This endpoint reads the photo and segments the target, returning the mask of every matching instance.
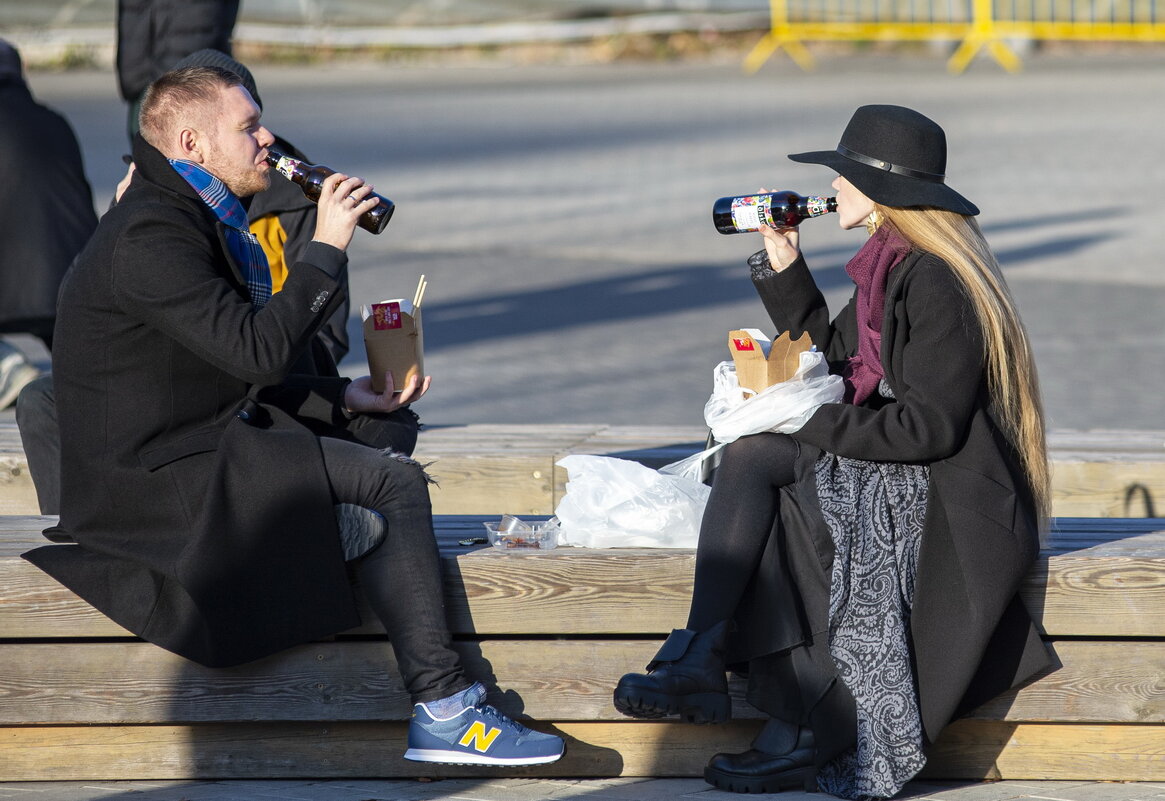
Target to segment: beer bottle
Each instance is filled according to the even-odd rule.
[[[301,187],[306,197],[315,202],[319,201],[323,180],[336,172],[330,168],[322,165],[310,165],[286,155],[269,147],[266,160],[269,165],[285,177]],[[360,216],[357,224],[374,234],[382,233],[396,207],[392,201],[374,192],[371,196],[380,200],[378,205]]]
[[[772,193],[720,198],[715,201],[713,208],[713,221],[719,233],[728,234],[759,231],[763,225],[775,228],[792,228],[800,224],[804,219],[836,211],[836,199],[832,197],[810,196],[804,197],[792,191],[779,191]]]

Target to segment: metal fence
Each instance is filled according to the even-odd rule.
[[[945,0],[770,0],[770,30],[746,57],[745,69],[755,71],[778,50],[784,50],[802,69],[813,69],[813,59],[803,43],[809,41],[931,41],[952,40],[960,43],[947,64],[952,73],[962,72],[976,55],[984,49],[1008,71],[1019,71],[1022,62],[1007,43],[1012,40],[1049,40],[1151,42],[1165,42],[1165,0]]]

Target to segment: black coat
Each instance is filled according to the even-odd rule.
[[[35,101],[23,81],[0,81],[0,187],[0,219],[4,228],[0,259],[0,330],[20,321],[51,321],[55,316],[58,288],[69,264],[86,243],[97,225],[90,186],[85,177],[79,145],[70,124],[60,115]]]
[[[759,573],[738,619],[743,633],[736,644],[736,659],[757,658],[805,643],[804,637],[825,639],[832,546],[816,500],[811,463],[821,451],[856,459],[929,464],[930,487],[910,629],[925,736],[932,741],[952,717],[1002,692],[1047,666],[1048,656],[1016,592],[1039,552],[1038,525],[1029,487],[1019,467],[1018,455],[1004,437],[987,392],[981,331],[969,299],[948,265],[932,255],[914,251],[891,272],[883,317],[881,363],[896,400],[872,399],[866,405],[826,404],[793,436],[803,445],[798,483],[783,493],[780,522],[791,544],[781,553],[772,539],[769,565]],[[808,332],[836,373],[857,347],[855,297],[831,324],[823,298],[803,259],[786,269],[753,280],[778,331]],[[782,576],[791,576],[805,610],[805,626],[774,627],[763,610],[781,588]],[[755,699],[762,708],[781,707],[780,687],[766,686],[763,679],[753,682]],[[776,677],[797,666],[760,666]]]
[[[187,55],[208,47],[232,55],[231,40],[241,0],[117,0],[117,42],[116,65],[121,98],[133,103],[137,101],[148,85]]]
[[[346,254],[320,242],[310,245],[283,287],[260,312],[253,310],[238,268],[230,259],[221,224],[161,154],[139,138],[135,141],[136,176],[122,200],[103,217],[96,233],[67,276],[62,290],[53,364],[61,436],[62,492],[60,527],[79,544],[43,547],[24,556],[135,634],[203,664],[218,667],[251,660],[303,641],[332,634],[358,624],[316,433],[345,425],[339,405],[347,379],[288,377],[287,372],[331,312],[346,272]]]

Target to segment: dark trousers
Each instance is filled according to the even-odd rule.
[[[384,543],[354,563],[359,584],[388,634],[407,690],[416,702],[444,698],[472,684],[462,672],[458,655],[452,650],[445,617],[440,569],[426,481],[422,468],[406,456],[412,452],[417,436],[417,419],[410,409],[402,409],[390,415],[363,416],[352,424],[351,432],[361,443],[321,437],[321,447],[335,503],[353,503],[379,512],[388,524]],[[51,376],[45,375],[28,384],[17,400],[17,420],[42,514],[60,514],[60,455],[59,432]],[[384,455],[389,448],[400,456]]]
[[[60,514],[60,457],[59,430],[51,377],[47,374],[38,377],[23,388],[17,399],[15,414],[27,461],[29,472],[35,487],[41,514],[48,515]]]
[[[376,511],[385,519],[387,532],[383,543],[354,563],[360,586],[389,637],[406,688],[415,703],[444,698],[470,686],[452,645],[446,621],[439,555],[434,533],[426,478],[422,468],[413,460],[351,442],[323,437],[321,447],[335,503],[351,503]]]

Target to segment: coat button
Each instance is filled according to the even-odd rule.
[[[236,416],[240,419],[247,422],[250,418],[250,414],[245,410],[240,410]]]

